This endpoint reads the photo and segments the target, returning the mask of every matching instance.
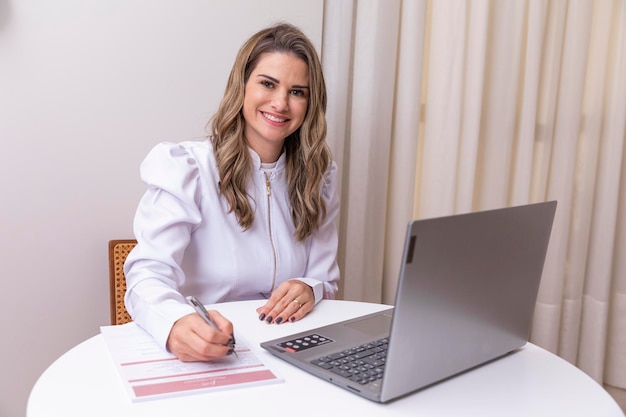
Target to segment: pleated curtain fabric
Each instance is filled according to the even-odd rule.
[[[329,93],[328,123],[329,141],[341,170],[340,261],[343,279],[340,296],[347,299],[393,303],[407,220],[557,199],[559,203],[532,328],[531,341],[567,359],[601,383],[626,388],[626,256],[626,159],[624,146],[626,119],[626,6],[623,0],[540,1],[465,1],[333,0],[325,2],[322,57]]]

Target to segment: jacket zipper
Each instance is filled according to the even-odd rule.
[[[272,285],[269,293],[273,292],[275,285],[276,281],[277,269],[277,260],[276,249],[273,240],[272,233],[272,229],[270,207],[271,187],[268,173],[266,171],[265,176],[265,180],[267,200],[267,214],[268,230],[270,242],[271,249],[273,257],[273,270]]]

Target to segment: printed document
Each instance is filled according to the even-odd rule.
[[[203,393],[219,390],[282,382],[281,378],[256,356],[245,341],[238,335],[236,350],[238,357],[232,355],[210,362],[182,362],[171,353],[163,351],[151,336],[133,322],[121,325],[101,326],[101,332],[121,377],[123,383],[132,401],[146,400],[184,394]]]

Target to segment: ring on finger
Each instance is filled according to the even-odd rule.
[[[298,308],[301,308],[303,304],[297,299],[294,299],[292,302],[296,303],[298,306]]]

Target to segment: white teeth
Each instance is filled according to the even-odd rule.
[[[267,113],[263,112],[263,116],[272,121],[281,123],[286,121],[288,119],[285,119],[279,118]]]

